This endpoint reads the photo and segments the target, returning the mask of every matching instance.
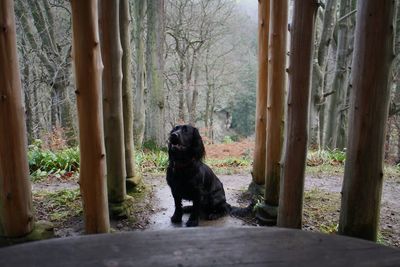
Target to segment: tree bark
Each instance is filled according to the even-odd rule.
[[[146,53],[147,79],[147,86],[148,94],[146,124],[146,139],[151,140],[160,147],[165,146],[165,132],[164,97],[164,81],[163,77],[164,65],[164,44],[165,28],[164,23],[165,17],[164,4],[164,0],[158,1],[147,1],[147,49]]]
[[[271,8],[270,6],[271,17],[269,39],[268,86],[267,123],[266,142],[266,156],[265,187],[265,204],[274,207],[278,207],[279,197],[280,173],[281,165],[280,161],[281,157],[283,137],[284,121],[284,98],[286,82],[286,61],[287,31],[288,9],[288,1],[284,0],[271,0]]]
[[[190,107],[189,108],[189,124],[194,125],[196,124],[197,114],[198,97],[199,93],[198,88],[199,68],[198,63],[199,65],[197,58],[194,62],[193,70],[194,74],[193,85],[193,90],[190,103],[191,103]]]
[[[317,45],[315,53],[316,57],[316,61],[313,65],[312,86],[309,119],[309,124],[310,144],[318,147],[322,145],[323,129],[324,125],[323,124],[324,119],[322,118],[324,109],[323,101],[325,101],[323,94],[326,72],[328,50],[331,43],[332,37],[334,31],[337,5],[337,0],[327,0],[323,19],[323,23],[320,41]]]
[[[28,63],[27,65],[23,66],[22,75],[22,86],[24,94],[24,98],[25,108],[27,135],[28,141],[28,145],[32,143],[35,138],[34,133],[34,129],[33,125],[34,125],[33,119],[32,100],[32,92],[29,88],[30,67]],[[27,54],[25,49],[21,49],[22,53],[22,57],[27,57]],[[22,46],[26,46],[25,40],[22,38],[21,42]]]
[[[99,19],[101,45],[101,49],[104,66],[103,77],[103,109],[105,140],[107,164],[108,197],[110,203],[120,203],[124,201],[126,197],[126,178],[125,159],[124,136],[123,119],[122,96],[122,49],[120,41],[119,26],[119,1],[100,0]]]
[[[342,200],[339,227],[340,234],[362,238],[375,241],[377,237],[379,214],[383,177],[383,156],[385,129],[388,112],[390,94],[389,83],[389,77],[394,56],[393,50],[394,28],[393,22],[395,1],[382,1],[364,0],[358,2],[355,43],[352,80],[353,89],[350,100],[349,130],[344,179],[342,191]]]
[[[144,50],[144,24],[146,4],[146,0],[137,0],[134,4],[135,24],[136,22],[135,29],[136,61],[136,83],[134,99],[134,141],[137,147],[141,148],[143,143],[145,127],[145,90],[144,92],[145,84],[145,65],[144,61],[145,57]]]
[[[27,155],[27,143],[25,119],[25,111],[22,99],[22,90],[18,63],[14,9],[14,1],[10,0],[4,0],[0,2],[0,23],[1,27],[0,32],[0,236],[11,237],[18,237],[26,235],[32,231],[34,222],[32,205],[31,190],[29,179],[29,171]]]
[[[185,90],[184,77],[185,65],[182,57],[180,55],[179,58],[179,62],[178,79],[179,83],[178,94],[178,123],[184,123],[185,121],[185,116],[184,99],[185,93],[184,95]]]
[[[127,179],[131,179],[136,177],[135,162],[135,154],[133,134],[133,122],[134,118],[133,111],[133,94],[131,66],[132,66],[131,49],[131,36],[130,31],[131,19],[128,0],[120,0],[120,29],[121,43],[123,52],[122,59],[122,71],[123,75],[122,84],[122,97],[123,111],[125,155],[126,173]]]
[[[340,117],[345,110],[344,109],[346,104],[347,92],[347,88],[348,62],[347,58],[348,46],[349,17],[338,22],[338,28],[339,26],[338,35],[337,48],[335,72],[334,76],[332,90],[335,92],[329,96],[327,108],[328,109],[325,128],[325,132],[323,144],[323,147],[333,149],[337,148],[337,143],[339,128]],[[351,11],[351,0],[340,0],[340,6],[339,17],[343,17]]]
[[[270,0],[260,0],[258,6],[258,44],[259,52],[258,58],[259,62],[258,75],[258,81],[256,110],[256,114],[255,147],[253,158],[253,164],[252,173],[253,183],[260,185],[265,184],[266,147],[266,125],[267,123],[266,118],[267,108],[268,86],[268,50],[269,36],[270,14]]]
[[[107,202],[106,169],[104,138],[103,129],[101,79],[103,67],[102,63],[99,39],[97,12],[97,0],[91,0],[86,1],[76,0],[72,0],[73,52],[75,70],[77,106],[78,108],[80,147],[80,185],[83,201],[85,228],[86,233],[104,233],[109,231],[109,214]]]
[[[351,14],[350,18],[348,21],[348,35],[346,59],[347,63],[348,70],[347,76],[347,80],[345,83],[346,87],[344,90],[346,94],[344,97],[345,99],[342,103],[342,107],[341,107],[338,125],[338,135],[336,143],[336,147],[340,150],[344,150],[346,147],[348,132],[348,119],[349,99],[351,91],[351,68],[353,56],[354,46],[354,37],[356,20],[355,16],[356,6],[356,0],[351,0],[349,4],[351,12],[347,14]]]
[[[285,139],[281,180],[279,205],[278,220],[277,224],[281,227],[296,228],[301,229],[302,223],[302,213],[305,169],[308,136],[307,134],[308,108],[310,92],[310,80],[312,63],[313,47],[313,36],[316,12],[318,7],[318,1],[314,0],[308,0],[306,1],[295,1],[294,6],[293,20],[291,26],[290,64],[289,71],[289,88],[287,104],[287,115]]]

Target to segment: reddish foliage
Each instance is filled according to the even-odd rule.
[[[206,157],[209,158],[220,159],[228,157],[235,157],[250,156],[250,158],[253,154],[254,146],[254,141],[253,141],[247,139],[237,142],[228,143],[214,144],[205,144],[206,152]]]

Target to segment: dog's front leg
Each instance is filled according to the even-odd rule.
[[[186,223],[186,226],[189,227],[193,227],[198,226],[199,222],[200,206],[200,194],[196,195],[193,200],[193,206],[192,211],[188,220]]]
[[[175,210],[173,216],[171,218],[171,222],[174,223],[181,223],[182,221],[183,210],[182,209],[182,198],[177,196],[174,196]]]

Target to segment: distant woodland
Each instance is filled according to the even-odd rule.
[[[159,146],[165,146],[166,134],[173,125],[184,122],[196,125],[210,142],[218,142],[227,136],[232,139],[246,137],[254,135],[258,60],[257,33],[257,14],[246,13],[245,4],[240,1],[228,0],[167,0],[157,1],[133,0],[128,2],[127,8],[120,8],[119,15],[128,19],[120,22],[120,35],[123,52],[128,56],[122,64],[129,67],[126,75],[128,92],[132,93],[133,123],[135,145],[139,147],[145,142],[152,142]],[[30,144],[37,138],[49,143],[57,134],[70,145],[77,145],[77,118],[72,51],[72,27],[70,2],[62,0],[16,0],[17,38],[22,81],[25,99],[26,119]],[[346,149],[349,97],[352,88],[351,83],[356,6],[356,0],[325,0],[319,8],[316,23],[309,124],[309,142],[311,147],[327,149]],[[392,162],[400,162],[400,84],[399,69],[400,27],[396,26],[395,57],[391,79],[391,97],[386,139],[386,159]]]

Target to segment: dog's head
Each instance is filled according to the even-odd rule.
[[[198,129],[192,126],[188,125],[179,125],[174,127],[171,131],[169,135],[169,139],[168,150],[170,158],[177,160],[190,160],[188,159],[202,160],[205,155],[205,150],[203,142]]]

